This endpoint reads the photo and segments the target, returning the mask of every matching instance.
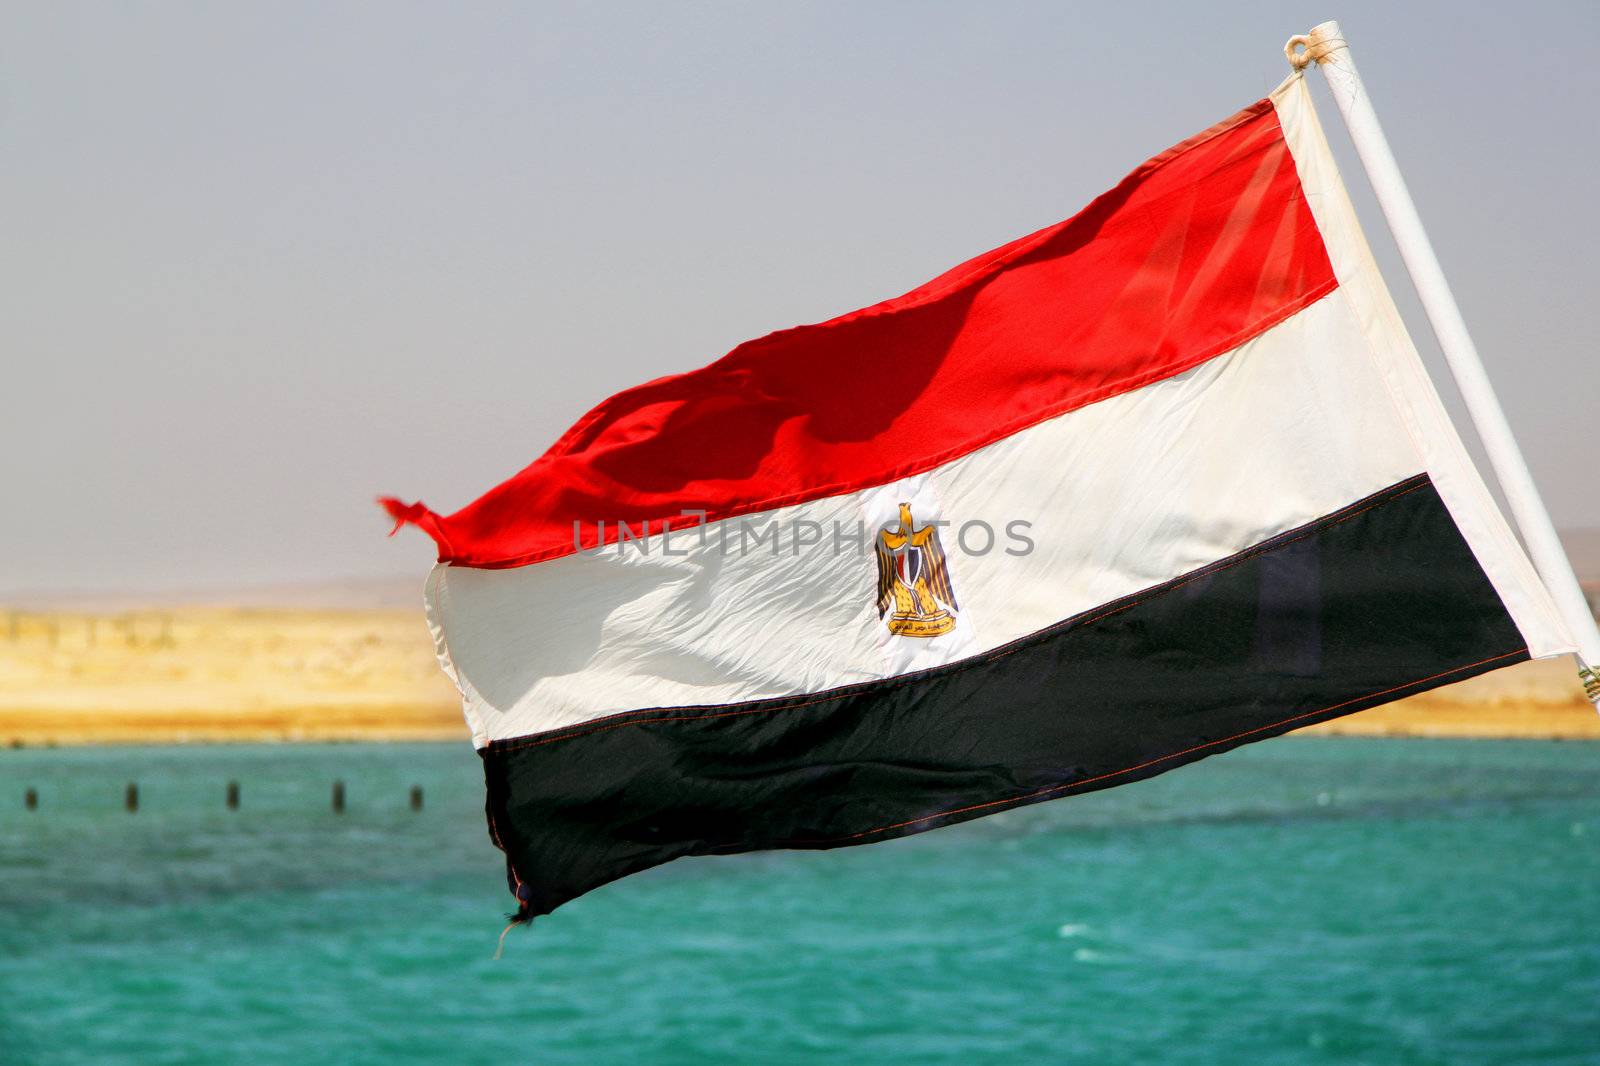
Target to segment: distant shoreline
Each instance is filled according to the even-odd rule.
[[[457,736],[343,736],[286,738],[267,736],[167,739],[157,736],[134,739],[77,739],[61,743],[53,739],[31,742],[15,738],[0,747],[0,762],[8,752],[67,751],[89,749],[273,747],[293,748],[298,747],[377,745],[469,745],[470,739],[464,732]],[[1292,738],[1303,739],[1455,741],[1494,742],[1512,741],[1540,743],[1585,744],[1600,741],[1600,735],[1515,735],[1488,733],[1453,733],[1447,732],[1409,733],[1363,730],[1331,731],[1308,728],[1291,732],[1275,739]]]
[[[259,714],[224,711],[209,715],[125,715],[113,713],[68,716],[13,709],[0,710],[0,746],[15,749],[65,748],[72,747],[366,743],[470,743],[470,736],[457,708],[416,707],[380,710],[368,707],[350,714],[335,710],[312,721],[273,712],[269,723]],[[1588,712],[1593,724],[1566,709],[1527,708],[1507,716],[1470,705],[1415,708],[1394,704],[1297,730],[1289,735],[1421,739],[1600,741],[1600,717]]]
[[[188,711],[170,714],[146,712],[121,713],[114,711],[68,713],[11,708],[0,710],[0,744],[15,748],[102,746],[362,742],[403,743],[426,742],[470,742],[470,735],[458,707],[426,706],[278,709],[263,711],[225,710],[207,714]]]
[[[418,610],[156,607],[112,614],[80,611],[12,612],[0,620],[0,746],[33,748],[84,745],[470,741],[455,692],[436,664],[431,637]],[[1582,697],[1572,665],[1566,661],[1530,662],[1298,731],[1300,735],[1442,738],[1600,740],[1600,718]]]

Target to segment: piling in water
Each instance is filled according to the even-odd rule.
[[[343,813],[345,806],[345,787],[343,781],[337,780],[333,783],[331,797],[331,808],[334,813]]]
[[[25,790],[24,799],[25,808],[30,811],[36,810],[38,805],[38,794],[36,789],[30,787]]]
[[[139,805],[139,792],[137,784],[133,782],[129,782],[126,787],[125,794],[125,808],[129,813],[137,812]]]
[[[419,785],[413,785],[410,789],[410,807],[412,811],[421,811],[423,807],[423,788]]]
[[[227,783],[226,794],[226,805],[229,810],[238,810],[240,802],[240,787],[237,781],[231,781]]]

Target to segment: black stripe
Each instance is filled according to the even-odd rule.
[[[799,697],[711,707],[650,709],[518,740],[494,742],[483,750],[491,831],[507,855],[513,890],[523,894],[518,917],[539,915],[603,883],[683,855],[840,846],[901,836],[1012,807],[1136,780],[1235,747],[1528,658],[1524,642],[1426,476],[1418,476],[1215,564],[1072,618],[999,649],[936,670]]]

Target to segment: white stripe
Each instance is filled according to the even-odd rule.
[[[1301,525],[1423,470],[1424,464],[1394,409],[1341,289],[1233,351],[1193,370],[1042,423],[903,483],[783,508],[755,517],[790,532],[806,521],[824,530],[823,541],[795,557],[786,531],[776,558],[768,549],[722,552],[720,542],[736,548],[742,519],[710,524],[704,545],[693,531],[633,544],[508,570],[437,567],[429,581],[429,614],[444,666],[461,688],[476,742],[526,735],[640,707],[714,704],[804,693],[887,676],[980,653],[1111,600],[1148,588]],[[875,602],[877,566],[871,550],[833,551],[832,527],[890,517],[902,501],[912,501],[915,521],[988,522],[1000,541],[988,555],[966,554],[951,530],[943,533],[962,629],[939,637],[887,639]],[[1006,555],[1008,523],[1029,521],[1034,552]]]
[[[1341,286],[1363,332],[1364,345],[1389,392],[1391,404],[1412,438],[1446,507],[1521,632],[1534,658],[1548,657],[1576,651],[1576,642],[1542,582],[1506,523],[1453,426],[1411,340],[1367,244],[1324,135],[1302,74],[1288,78],[1271,96],[1306,195]]]

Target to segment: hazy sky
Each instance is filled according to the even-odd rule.
[[[0,292],[5,397],[0,459],[5,517],[0,589],[111,590],[424,573],[432,544],[413,531],[391,540],[372,496],[387,491],[451,511],[527,463],[598,398],[639,381],[709,362],[743,339],[899,294],[975,253],[1071,214],[1142,160],[1265,94],[1286,74],[1282,42],[1327,17],[1340,17],[1432,236],[1559,525],[1600,526],[1596,473],[1596,104],[1600,99],[1600,4],[1445,5],[1281,2],[1252,4],[758,4],[523,5],[6,3],[0,45],[0,129],[4,139]],[[1368,228],[1421,346],[1433,346],[1321,83],[1314,87]]]

